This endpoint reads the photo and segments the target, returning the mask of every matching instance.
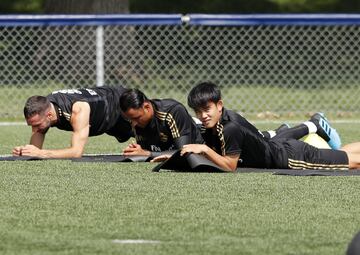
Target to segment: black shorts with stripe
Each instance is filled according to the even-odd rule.
[[[327,149],[320,149],[312,146],[304,142],[293,139],[286,139],[275,142],[279,154],[275,158],[275,164],[280,167],[284,168],[293,169],[313,169],[323,170],[327,169],[348,170],[349,168],[349,163],[347,155],[344,151]]]

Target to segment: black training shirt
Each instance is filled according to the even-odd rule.
[[[258,135],[262,137],[264,137],[262,133],[253,125],[249,122],[244,117],[237,113],[231,110],[224,108],[223,110],[224,114],[222,115],[228,120],[226,121],[231,121],[236,123],[246,128],[252,132],[256,135]]]
[[[94,136],[106,133],[116,137],[120,142],[128,140],[132,133],[130,123],[123,118],[121,114],[119,98],[126,89],[118,85],[117,87],[99,87],[88,89],[68,89],[56,91],[46,97],[54,104],[54,105],[58,118],[58,122],[54,125],[61,130],[73,131],[70,121],[72,113],[72,108],[74,103],[79,101],[88,103],[90,107],[90,121],[89,119],[90,129],[89,136]]]
[[[194,143],[201,143],[203,142],[200,131],[184,106],[175,100],[171,99],[155,99],[150,101],[154,109],[154,116],[149,124],[145,128],[135,127],[134,131],[137,143],[144,149],[155,152],[158,152],[172,150],[180,148],[185,144]]]
[[[235,112],[223,108],[223,113],[218,123],[217,123],[215,132],[211,129],[206,129],[202,128],[202,133],[205,143],[219,154],[223,156],[228,155],[240,155],[239,165],[243,167],[259,167],[266,168],[271,164],[270,149],[268,142],[261,134],[242,125],[240,125],[238,121],[234,121],[234,117]],[[239,114],[238,119],[241,119]]]

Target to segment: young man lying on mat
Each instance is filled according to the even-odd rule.
[[[236,120],[237,115],[235,112],[225,109],[221,97],[221,93],[217,86],[211,83],[201,83],[193,88],[188,95],[188,103],[202,123],[202,134],[205,144],[190,144],[184,145],[181,151],[181,155],[192,153],[202,154],[221,168],[228,171],[234,171],[237,167],[260,168],[289,169],[339,169],[360,168],[360,143],[355,143],[346,145],[339,150],[323,149],[316,148],[301,141],[289,138],[275,137],[271,139],[267,139],[260,135],[255,134],[245,127],[239,124]],[[324,122],[320,114],[311,120],[317,130],[319,135],[323,135],[324,131],[319,123]],[[334,135],[335,130],[332,130],[326,134]],[[328,140],[335,139],[337,137],[332,137]]]
[[[13,156],[31,156],[43,158],[70,158],[81,157],[89,136],[97,136],[105,133],[116,138],[120,142],[126,142],[132,135],[130,123],[123,118],[120,110],[119,99],[125,88],[119,86],[117,87],[101,87],[86,89],[58,90],[45,97],[41,96],[33,96],[28,99],[24,108],[24,114],[27,124],[32,127],[32,132],[30,144],[14,147],[13,152]],[[71,145],[67,148],[54,150],[47,150],[42,148],[47,131],[51,127],[56,127],[62,130],[72,131]]]
[[[124,155],[139,155],[157,157],[154,161],[160,161],[167,158],[171,153],[187,144],[196,143],[204,143],[200,131],[200,126],[195,124],[193,119],[183,105],[175,100],[171,99],[155,99],[151,100],[146,97],[144,93],[136,89],[129,89],[120,96],[120,106],[124,116],[128,119],[132,126],[136,139],[136,143],[130,144],[124,151]],[[299,139],[308,134],[311,129],[316,132],[316,126],[311,122],[306,122],[307,126],[303,124],[292,128],[282,126],[275,131],[267,131],[261,132],[243,117],[237,114],[233,116],[238,124],[244,127],[256,136],[260,136],[266,139],[273,139],[274,137]],[[338,147],[340,143],[340,139],[334,129],[332,134],[336,134],[335,140],[334,137],[331,141],[336,140]],[[322,118],[319,114],[313,118]]]

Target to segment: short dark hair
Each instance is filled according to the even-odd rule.
[[[144,93],[137,89],[127,89],[120,97],[120,107],[123,112],[125,112],[131,108],[136,109],[138,109],[142,107],[144,103],[145,102],[150,100],[145,96],[145,94]]]
[[[27,100],[24,107],[24,114],[25,118],[28,118],[33,116],[37,114],[43,114],[49,108],[51,104],[48,98],[43,96],[36,96],[38,95],[28,98]]]
[[[202,82],[191,89],[187,99],[189,107],[190,107],[194,110],[195,110],[206,107],[206,105],[210,102],[216,103],[220,101],[221,99],[221,92],[217,85],[213,83],[209,82]]]

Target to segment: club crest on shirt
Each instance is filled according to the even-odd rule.
[[[167,142],[168,140],[168,136],[165,134],[161,132],[160,131],[159,136],[161,141],[163,142]]]

